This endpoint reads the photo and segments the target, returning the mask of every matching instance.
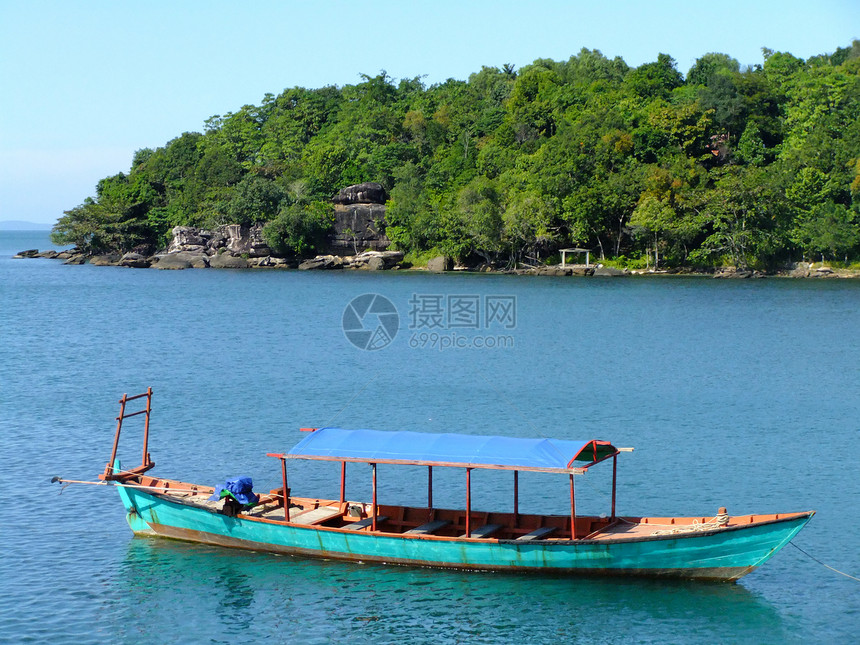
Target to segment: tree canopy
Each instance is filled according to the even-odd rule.
[[[172,226],[266,223],[265,236],[280,253],[312,254],[332,223],[330,197],[347,184],[378,181],[388,190],[388,235],[399,249],[420,254],[431,250],[503,264],[546,260],[567,245],[591,248],[604,257],[678,265],[770,266],[801,258],[860,259],[860,41],[849,46],[805,61],[785,52],[763,51],[763,64],[743,68],[726,53],[705,53],[684,76],[667,53],[636,68],[586,48],[566,61],[540,59],[517,71],[511,64],[482,68],[465,81],[453,80],[427,86],[420,77],[396,80],[383,71],[344,87],[291,88],[205,122],[204,133],[184,133],[159,148],[136,151],[129,172],[101,179],[93,196],[64,214],[54,228],[54,240],[95,252],[164,244]]]

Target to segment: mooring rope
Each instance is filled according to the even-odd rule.
[[[808,557],[819,564],[830,570],[853,580],[860,582],[860,578],[855,577],[830,566],[819,560],[792,542],[789,543]]]
[[[693,520],[692,524],[686,525],[679,525],[671,529],[654,531],[651,535],[664,535],[691,532],[696,532],[710,530],[723,527],[728,524],[729,518],[728,513],[721,513],[706,522],[701,523],[697,520]]]
[[[725,527],[729,521],[729,517],[728,513],[720,513],[704,523],[694,519],[692,523],[683,525],[665,524],[650,522],[644,523],[631,521],[619,516],[617,519],[621,522],[636,526],[670,526],[674,529],[655,531],[652,535],[668,534],[709,530],[715,528]]]

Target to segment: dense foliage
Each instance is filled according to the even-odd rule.
[[[265,236],[282,253],[311,254],[332,223],[331,196],[346,185],[377,180],[390,192],[387,233],[398,248],[417,253],[432,250],[504,264],[545,260],[565,246],[589,247],[605,258],[666,264],[765,266],[803,258],[850,260],[860,258],[860,40],[850,47],[803,61],[787,53],[764,50],[764,64],[743,69],[729,55],[712,53],[700,57],[684,78],[667,54],[637,68],[585,49],[565,62],[538,60],[523,69],[485,67],[465,81],[452,80],[426,87],[419,78],[395,81],[384,72],[344,87],[294,88],[206,121],[204,133],[186,133],[155,150],[137,151],[130,171],[100,180],[95,197],[66,213],[55,226],[55,239],[94,251],[163,244],[172,226],[267,222]]]

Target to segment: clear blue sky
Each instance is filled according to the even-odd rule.
[[[514,64],[519,68],[538,58],[565,60],[583,47],[600,50],[608,57],[621,56],[631,67],[655,60],[660,51],[676,58],[680,72],[686,73],[699,55],[723,51],[746,65],[762,63],[762,46],[804,57],[830,52],[860,37],[860,0],[727,0],[712,2],[666,0],[636,1],[478,1],[290,1],[152,0],[147,2],[0,0],[0,219],[51,222],[92,194],[99,178],[128,170],[134,150],[160,146],[185,131],[201,131],[206,118],[262,101],[263,94],[294,86],[314,87],[358,83],[361,72],[373,75],[384,69],[395,78],[422,76],[428,85],[448,78],[465,79],[484,65]]]

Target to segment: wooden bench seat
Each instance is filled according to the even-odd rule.
[[[542,527],[520,537],[516,540],[529,541],[542,539],[548,536],[559,529],[556,527]]]
[[[444,520],[435,520],[437,521],[432,521],[419,526],[413,529],[406,531],[405,534],[410,535],[419,535],[430,534],[450,524],[450,521]]]
[[[481,538],[486,538],[499,531],[504,526],[497,524],[488,524],[471,531],[471,535],[467,536],[465,533],[459,537],[466,538],[464,537]]]
[[[343,515],[343,512],[338,508],[326,506],[322,506],[318,508],[291,515],[290,519],[291,523],[307,525],[316,525]]]
[[[372,516],[367,518],[353,522],[342,527],[347,530],[352,530],[357,531],[371,526],[373,522]],[[387,520],[389,518],[386,516],[377,516],[377,525]]]

